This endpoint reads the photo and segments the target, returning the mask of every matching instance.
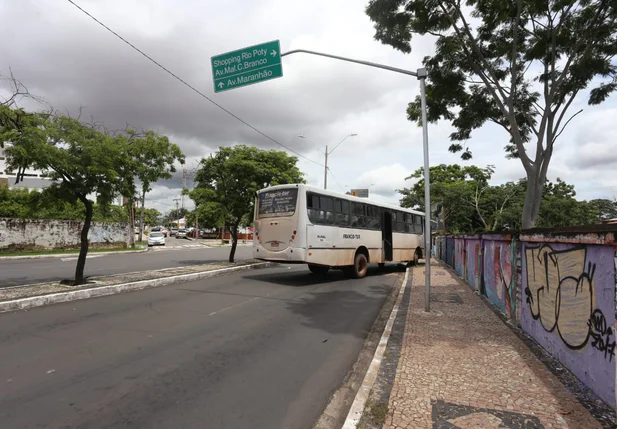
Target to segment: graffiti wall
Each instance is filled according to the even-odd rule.
[[[445,257],[445,261],[449,266],[454,267],[455,243],[455,238],[452,236],[447,236],[446,238]]]
[[[510,318],[515,318],[516,312],[516,270],[512,268],[515,263],[515,253],[516,247],[511,241],[491,240],[483,240],[483,270],[482,277],[484,284],[484,292],[491,303],[498,308]]]
[[[11,251],[35,249],[57,249],[74,248],[79,246],[82,223],[74,221],[52,220],[27,220],[7,218],[0,218],[0,251]],[[116,245],[125,246],[131,233],[128,224],[114,223],[103,223],[93,222],[88,235],[91,246],[111,246]]]
[[[479,289],[480,281],[480,267],[481,263],[480,252],[481,246],[479,238],[472,237],[465,240],[465,280],[476,289]]]
[[[454,268],[457,274],[462,277],[464,276],[465,268],[465,239],[462,237],[456,237],[454,240]]]
[[[605,401],[609,404],[615,404],[615,263],[615,251],[612,246],[584,244],[546,243],[528,243],[523,243],[523,269],[521,327]]]

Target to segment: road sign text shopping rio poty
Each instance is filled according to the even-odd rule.
[[[282,68],[280,46],[279,40],[275,40],[257,45],[243,48],[238,50],[215,56],[211,58],[214,87],[215,93],[220,92],[277,78],[282,77]]]

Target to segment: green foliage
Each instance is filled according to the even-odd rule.
[[[446,232],[454,234],[475,233],[493,231],[507,231],[518,232],[523,228],[521,217],[525,196],[527,181],[509,182],[499,186],[489,185],[488,181],[493,173],[492,167],[481,169],[475,166],[463,167],[456,165],[440,165],[431,167],[430,171],[433,217],[440,215],[445,224]],[[598,211],[594,203],[576,200],[574,187],[565,183],[559,178],[554,183],[546,181],[537,224],[540,227],[559,227],[592,224],[598,222]],[[398,191],[402,193],[401,206],[423,210],[424,182],[420,180],[411,187]],[[410,178],[422,177],[423,172],[420,168]]]
[[[157,210],[152,208],[148,208],[142,209],[143,208],[136,208],[136,216],[141,218],[141,214],[142,210],[144,210],[144,225],[154,226],[158,225],[162,219],[161,213]]]
[[[427,91],[428,121],[449,120],[455,129],[451,136],[450,152],[463,152],[462,159],[469,159],[472,154],[459,143],[470,138],[473,131],[490,121],[502,127],[511,139],[504,149],[508,158],[521,158],[530,185],[526,190],[523,224],[530,227],[536,222],[545,181],[555,142],[573,116],[567,112],[576,96],[593,84],[588,100],[589,105],[599,104],[617,89],[617,66],[613,62],[617,49],[617,2],[605,0],[552,0],[541,2],[534,0],[472,0],[465,2],[446,0],[371,0],[366,11],[375,25],[375,39],[404,52],[411,52],[411,39],[414,34],[436,37],[436,54],[424,58],[423,63],[428,72]],[[408,118],[413,121],[421,121],[420,100],[418,96],[408,107]]]
[[[617,218],[617,201],[613,200],[605,199],[595,199],[590,201],[590,203],[597,213],[598,221],[604,221]]]
[[[289,156],[284,152],[272,150],[268,151],[244,145],[239,145],[232,147],[220,147],[215,155],[202,159],[200,166],[195,178],[197,186],[190,192],[190,196],[196,203],[200,219],[207,225],[227,225],[231,227],[235,245],[237,241],[237,229],[242,223],[243,219],[252,218],[255,195],[258,190],[268,186],[291,183],[304,183],[303,175],[297,167],[297,158]],[[235,246],[231,247],[230,261],[233,261]]]

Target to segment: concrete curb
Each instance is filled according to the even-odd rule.
[[[341,429],[356,429],[361,419],[371,392],[379,371],[393,326],[407,286],[410,272],[412,271],[411,267],[406,267],[405,276],[399,291],[398,295],[375,352],[372,360],[366,373],[361,386],[357,392],[343,425]]]
[[[57,293],[45,295],[24,298],[8,301],[0,302],[0,313],[28,309],[46,305],[112,295],[124,292],[134,291],[203,279],[220,275],[260,268],[267,268],[275,265],[269,262],[265,262],[201,272],[185,274],[180,275],[120,284]]]
[[[54,258],[70,257],[74,257],[79,255],[79,253],[64,253],[62,254],[51,254],[47,255],[43,254],[39,255],[10,256],[0,256],[0,261],[5,260],[33,259]],[[136,250],[128,251],[130,250],[120,251],[98,252],[88,252],[88,256],[95,254],[109,255],[114,254],[122,254],[143,253],[148,251],[150,249],[146,248],[144,249]]]

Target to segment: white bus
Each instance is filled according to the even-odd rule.
[[[257,192],[254,217],[253,257],[260,260],[289,263],[307,263],[311,272],[324,275],[331,268],[343,268],[350,277],[360,278],[365,276],[369,263],[404,262],[416,263],[424,254],[424,213],[349,195],[325,190],[302,184],[272,186]]]

